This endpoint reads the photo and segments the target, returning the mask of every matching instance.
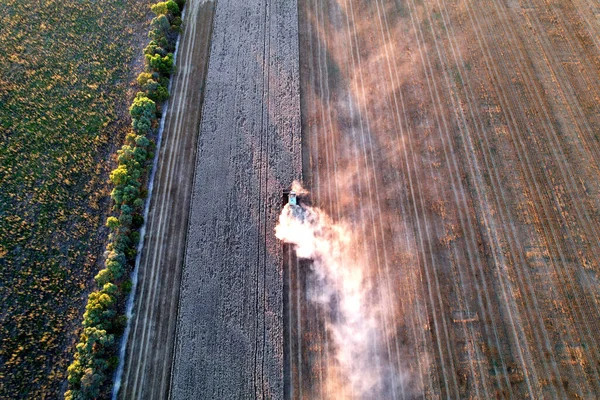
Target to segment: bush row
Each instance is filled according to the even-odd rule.
[[[145,183],[150,168],[154,145],[152,139],[157,129],[161,103],[167,100],[169,79],[174,67],[173,56],[176,41],[181,25],[181,10],[185,0],[155,3],[151,8],[156,16],[152,21],[149,34],[150,42],[144,51],[147,68],[136,78],[141,91],[137,93],[129,109],[132,120],[132,129],[127,135],[123,146],[117,153],[118,166],[110,174],[110,180],[113,186],[111,197],[113,201],[113,214],[107,218],[106,225],[110,231],[106,248],[104,268],[94,277],[99,289],[90,293],[83,318],[83,331],[75,350],[74,360],[68,368],[68,389],[65,394],[65,399],[93,399],[107,395],[109,390],[110,376],[118,364],[118,339],[122,334],[127,321],[123,312],[125,296],[131,291],[131,281],[127,278],[135,262],[137,244],[140,238],[138,230],[143,223],[143,210],[145,202]]]

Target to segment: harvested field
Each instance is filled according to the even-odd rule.
[[[172,78],[171,95],[165,119],[154,185],[146,227],[145,241],[140,261],[131,327],[120,385],[119,396],[125,399],[164,399],[168,397],[168,393],[173,353],[179,290],[186,238],[200,120],[212,25],[214,2],[189,0],[185,9],[185,20],[178,50],[176,74]]]
[[[243,2],[217,1],[201,124],[184,268],[181,283],[176,346],[170,394],[173,399],[214,398],[283,398],[283,333],[282,248],[272,233],[281,208],[283,190],[301,175],[297,22],[296,1],[249,0]]]
[[[356,360],[364,374],[383,365],[390,371],[365,390],[346,378],[351,371],[340,368],[340,344],[327,328],[340,322],[330,304],[312,303],[308,295],[314,279],[310,261],[297,262],[290,251],[285,259],[287,312],[286,350],[287,398],[598,398],[600,394],[600,287],[599,283],[600,223],[599,206],[600,58],[597,12],[589,1],[473,1],[313,0],[300,3],[300,67],[304,179],[313,195],[313,203],[325,210],[335,221],[344,221],[358,235],[367,263],[363,271],[369,301],[378,307],[381,344],[373,358]]]
[[[594,398],[600,397],[599,216],[600,46],[596,6],[588,1],[444,2],[440,0],[311,0],[303,2],[231,1],[189,2],[148,227],[122,394],[124,398],[289,398]],[[298,260],[292,247],[276,241],[273,230],[282,207],[282,191],[302,176],[314,203],[331,217],[322,221],[337,253],[314,260]],[[360,277],[353,287],[323,276],[330,257],[339,269]],[[344,306],[359,299],[355,314],[344,313]]]

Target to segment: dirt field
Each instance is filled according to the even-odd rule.
[[[261,0],[250,0],[245,2],[217,1],[198,149],[185,262],[181,285],[176,346],[170,396],[175,399],[283,398],[283,296],[282,245],[275,240],[273,230],[282,205],[282,191],[301,175],[297,8],[296,1],[277,2]]]
[[[382,312],[383,356],[375,362],[389,364],[394,373],[374,398],[598,398],[600,394],[600,286],[598,280],[600,253],[599,177],[600,87],[600,9],[593,1],[542,1],[340,0],[311,0],[300,3],[300,36],[302,132],[305,182],[313,192],[313,203],[325,209],[334,220],[345,221],[360,233],[364,254],[371,260],[365,273]],[[291,252],[286,253],[286,368],[286,398],[353,398],[357,393],[331,390],[330,380],[345,381],[336,365],[337,344],[324,327],[336,322],[332,312],[306,300],[306,292],[311,283],[310,262],[296,263]]]
[[[123,398],[203,398],[596,398],[600,396],[599,216],[600,46],[599,7],[590,1],[443,2],[439,0],[312,0],[297,2],[216,2],[204,100],[201,93],[212,9],[190,0],[152,205],[148,236],[141,268],[134,325],[123,383]],[[274,239],[273,229],[282,206],[282,191],[302,175],[315,204],[352,232],[346,263],[353,264],[360,255],[366,304],[375,310],[378,337],[350,371],[341,367],[344,345],[330,328],[346,324],[340,310],[344,292],[315,303],[315,263],[296,259],[293,250]],[[363,384],[374,371],[384,371],[376,385]]]
[[[179,44],[176,75],[174,75],[164,129],[146,229],[145,243],[141,258],[132,320],[119,396],[126,399],[166,399],[168,393],[173,353],[178,299],[193,178],[202,102],[214,8],[214,2],[189,0],[186,6],[184,31]]]

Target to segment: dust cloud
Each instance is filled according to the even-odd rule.
[[[301,203],[297,206],[285,205],[275,229],[276,237],[282,241],[292,245],[298,258],[311,260],[310,271],[306,271],[307,276],[306,299],[324,312],[327,334],[331,341],[325,367],[324,391],[328,398],[391,398],[404,397],[399,393],[407,376],[388,359],[385,352],[386,331],[382,325],[387,308],[381,306],[381,295],[369,277],[370,266],[359,237],[351,227],[342,221],[334,221],[321,209]],[[302,196],[308,194],[296,183],[293,189]]]

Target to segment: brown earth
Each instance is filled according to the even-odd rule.
[[[387,335],[387,359],[403,375],[390,384],[398,386],[393,397],[460,398],[596,398],[600,397],[600,286],[598,281],[600,246],[599,194],[600,64],[598,5],[589,1],[532,1],[352,0],[315,0],[300,3],[300,36],[302,132],[305,180],[313,193],[313,201],[335,219],[346,221],[362,232],[365,251],[372,261],[370,276],[390,313],[382,328]],[[327,391],[328,367],[333,363],[329,335],[324,329],[330,314],[307,302],[304,291],[310,279],[310,268],[289,258],[286,264],[287,329],[286,334],[287,397],[295,398],[333,398],[354,397]]]
[[[366,274],[387,313],[380,323],[386,339],[385,356],[395,372],[380,398],[596,398],[600,396],[599,298],[598,265],[600,242],[598,159],[600,143],[598,7],[590,1],[443,2],[439,0],[313,0],[300,3],[298,27],[295,2],[249,1],[239,4],[221,1],[217,5],[203,105],[200,91],[208,39],[195,46],[190,31],[200,3],[190,1],[169,114],[167,120],[142,265],[123,391],[125,398],[166,398],[179,398],[352,398],[351,391],[331,391],[335,345],[326,327],[333,313],[307,300],[306,291],[311,283],[310,262],[294,260],[293,252],[275,241],[272,231],[281,207],[281,191],[303,174],[314,203],[361,234],[361,250],[372,261]],[[303,164],[299,155],[298,82],[301,95]],[[299,26],[300,72],[295,38]],[[200,132],[197,159],[194,154],[198,123]],[[173,352],[175,316],[178,342]]]
[[[182,37],[179,43],[176,72],[173,77],[170,98],[165,118],[160,151],[146,226],[145,242],[140,261],[137,288],[119,397],[129,399],[163,399],[168,397],[168,393],[175,338],[176,319],[190,202],[196,156],[196,150],[204,90],[204,81],[207,67],[214,8],[213,1],[187,1]]]

